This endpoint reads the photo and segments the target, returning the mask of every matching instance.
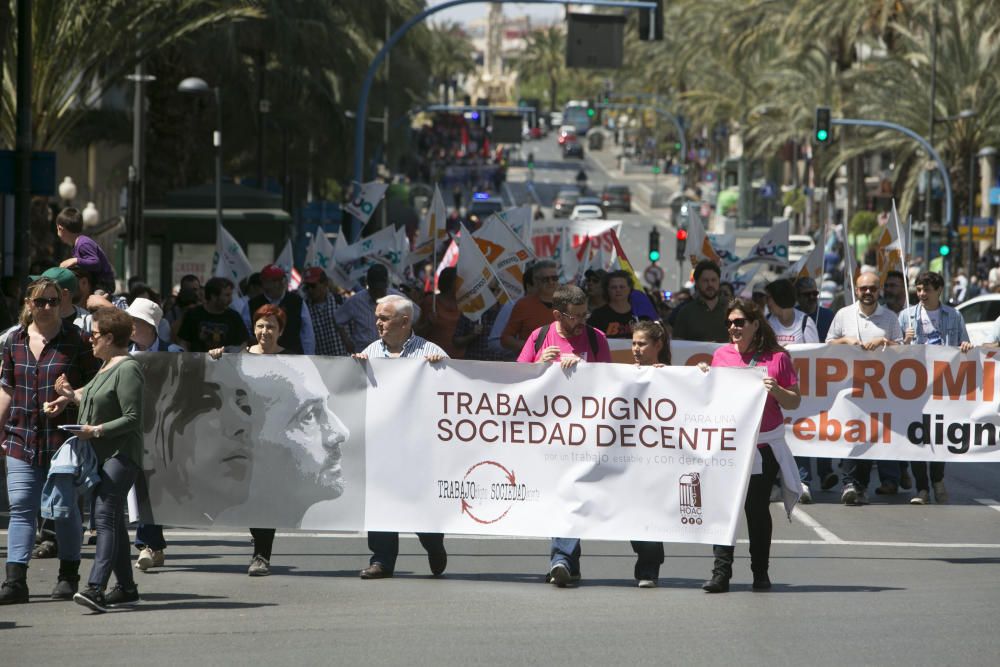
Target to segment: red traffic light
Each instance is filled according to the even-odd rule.
[[[678,229],[677,232],[676,239],[679,241],[686,241],[688,234],[685,229]]]

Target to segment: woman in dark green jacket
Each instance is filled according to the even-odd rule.
[[[57,392],[80,403],[79,417],[80,423],[72,434],[90,442],[101,464],[100,482],[96,488],[95,520],[97,528],[97,543],[95,557],[87,588],[73,596],[76,602],[95,611],[104,612],[109,608],[131,606],[139,602],[139,596],[132,575],[126,517],[127,495],[142,470],[142,398],[144,379],[140,366],[127,352],[133,325],[131,317],[124,311],[108,307],[95,311],[91,336],[94,356],[104,363],[96,376],[81,389],[74,390],[62,376],[56,383]],[[105,596],[104,592],[113,571],[118,584]]]

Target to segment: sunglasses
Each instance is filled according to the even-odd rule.
[[[733,318],[727,320],[727,327],[732,328],[743,328],[747,322],[747,318]]]
[[[60,298],[49,298],[40,297],[36,298],[32,298],[32,302],[35,307],[41,309],[46,307],[50,308],[54,308],[58,306],[60,302]]]

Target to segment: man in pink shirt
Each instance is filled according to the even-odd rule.
[[[557,288],[553,295],[553,323],[538,328],[530,334],[518,358],[519,363],[548,363],[557,362],[564,368],[570,368],[581,362],[611,362],[610,350],[604,333],[586,324],[588,314],[587,297],[583,290],[573,284]],[[550,566],[547,580],[561,588],[580,580],[580,566],[581,544],[578,538],[557,538],[551,539]]]

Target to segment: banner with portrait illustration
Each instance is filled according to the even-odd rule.
[[[786,440],[796,456],[899,460],[1000,462],[1000,370],[995,350],[975,349],[963,354],[958,348],[920,345],[894,346],[869,352],[852,345],[790,345],[790,354],[797,372],[803,400],[796,411],[786,411]],[[673,341],[671,347],[674,365],[693,365],[701,361],[709,362],[717,344]],[[616,360],[627,361],[624,349],[612,353]]]
[[[707,375],[690,368],[643,368],[614,364],[585,364],[566,372],[557,366],[454,361],[435,363],[411,359],[358,361],[345,358],[227,354],[216,362],[204,354],[138,354],[146,372],[146,426],[144,463],[149,491],[141,491],[142,521],[174,526],[299,528],[312,530],[439,532],[542,537],[553,535],[731,544],[740,515],[764,399],[759,371],[725,370]]]

